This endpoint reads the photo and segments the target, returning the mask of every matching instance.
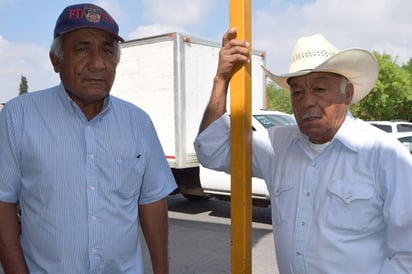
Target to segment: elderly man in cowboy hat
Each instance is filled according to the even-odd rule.
[[[362,49],[350,49],[339,51],[321,35],[300,38],[293,50],[289,74],[275,75],[265,69],[270,78],[276,83],[289,91],[297,126],[269,128],[267,136],[253,136],[252,147],[253,176],[265,179],[271,198],[272,219],[278,266],[281,273],[412,273],[412,172],[412,158],[404,146],[392,137],[360,120],[352,117],[348,109],[349,105],[363,99],[373,87],[378,77],[378,65],[372,53]],[[228,85],[232,75],[241,65],[249,61],[248,42],[235,39],[237,30],[231,29],[224,36],[210,102],[207,107],[194,145],[200,162],[206,167],[230,172],[230,121],[225,109]]]

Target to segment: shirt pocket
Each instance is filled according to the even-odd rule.
[[[274,195],[271,195],[272,210],[275,212],[272,215],[272,220],[275,225],[281,224],[287,221],[287,216],[292,216],[291,212],[287,212],[293,208],[293,203],[297,200],[293,196],[293,189],[295,185],[295,181],[285,179],[287,180],[282,180],[278,187],[274,189]]]
[[[137,199],[137,195],[139,194],[144,173],[144,164],[145,160],[143,156],[139,155],[138,157],[115,157],[113,165],[114,167],[109,176],[111,179],[106,186],[109,192],[122,198],[126,198],[127,199],[133,197]]]
[[[373,182],[365,181],[352,182],[345,180],[333,180],[328,186],[328,194],[327,223],[332,227],[353,232],[356,231],[366,231],[382,218],[377,218],[377,216],[382,214],[382,209],[381,204],[375,196],[375,190]]]

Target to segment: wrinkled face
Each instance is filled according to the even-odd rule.
[[[319,144],[326,143],[332,139],[344,121],[349,106],[353,95],[353,85],[347,82],[345,78],[337,74],[320,72],[316,72],[302,76],[291,78],[289,83],[292,106],[297,123],[300,130],[303,134],[307,135],[312,143]]]
[[[102,31],[94,29],[81,29],[65,34],[62,38],[63,61],[55,56],[51,55],[51,60],[55,71],[59,73],[62,82],[72,99],[82,107],[83,106],[103,102],[104,98],[109,92],[114,81],[117,62],[116,58],[115,45],[117,42],[112,36]]]

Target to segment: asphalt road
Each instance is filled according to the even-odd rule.
[[[231,237],[230,216],[230,202],[213,199],[195,202],[190,202],[180,195],[176,195],[168,197],[169,215],[169,242],[170,274],[227,274],[231,272],[231,250],[230,241]],[[271,273],[272,274],[278,274],[275,255],[270,214],[270,208],[253,207],[252,220],[252,273],[261,274]],[[149,257],[145,249],[145,274],[152,273]]]

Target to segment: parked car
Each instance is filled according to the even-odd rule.
[[[411,122],[401,121],[367,121],[367,122],[384,131],[392,135],[408,148],[412,155],[412,124]]]
[[[213,170],[200,166],[200,181],[204,192],[212,196],[226,199],[230,199],[231,182],[231,178],[229,174],[222,172]],[[253,131],[258,134],[263,133],[270,127],[290,125],[297,124],[293,116],[284,112],[274,111],[253,111],[252,116],[252,125]],[[269,194],[264,180],[253,177],[252,180],[252,197],[255,205],[266,206],[270,204]]]
[[[409,150],[412,155],[412,133],[407,133],[400,137],[398,137],[398,140],[409,149]]]
[[[404,121],[369,121],[367,122],[382,130],[386,132],[391,133],[398,136],[402,135],[403,133],[412,132],[412,123]]]

